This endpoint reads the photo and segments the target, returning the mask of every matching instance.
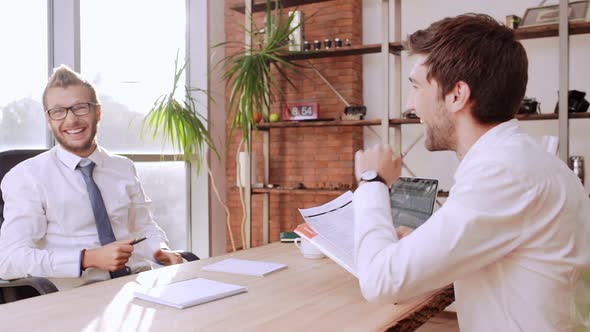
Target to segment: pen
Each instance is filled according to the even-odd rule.
[[[129,244],[134,245],[135,245],[147,239],[148,238],[144,236],[144,237],[139,238],[134,240],[134,241]]]

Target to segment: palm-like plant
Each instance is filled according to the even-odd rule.
[[[224,77],[229,83],[231,92],[229,102],[228,114],[232,124],[229,135],[231,139],[234,128],[241,128],[243,132],[243,137],[248,146],[250,142],[249,131],[250,126],[254,127],[255,121],[254,113],[257,111],[261,113],[264,119],[268,119],[270,105],[275,100],[275,96],[282,92],[280,84],[281,79],[286,80],[289,84],[293,85],[288,76],[288,71],[294,68],[295,64],[280,56],[287,51],[289,36],[302,24],[292,25],[295,15],[289,15],[285,20],[281,14],[280,1],[276,1],[273,11],[270,0],[266,0],[266,16],[264,30],[264,34],[255,33],[260,30],[255,26],[250,30],[247,26],[245,30],[252,37],[252,45],[244,45],[243,43],[227,42],[219,45],[227,45],[238,44],[243,49],[223,59],[226,69]],[[275,73],[280,75],[273,75],[273,68]]]
[[[154,140],[161,131],[165,140],[172,142],[170,143],[181,152],[184,160],[191,161],[195,160],[197,167],[197,172],[199,172],[204,158],[204,152],[206,147],[210,148],[219,158],[219,154],[212,140],[205,124],[206,120],[198,111],[196,107],[197,101],[191,96],[191,92],[198,91],[207,94],[207,91],[201,89],[186,87],[184,89],[184,101],[178,101],[175,97],[178,90],[179,82],[182,75],[186,68],[186,63],[179,68],[177,55],[175,62],[175,70],[174,83],[171,92],[163,95],[158,98],[144,119],[142,131],[151,131]]]
[[[206,119],[196,109],[197,101],[191,96],[191,92],[196,91],[208,94],[205,90],[184,86],[184,99],[181,103],[175,98],[180,79],[186,67],[186,63],[178,68],[178,53],[175,62],[175,73],[172,91],[159,97],[144,119],[142,132],[151,131],[154,139],[161,133],[166,141],[170,141],[182,154],[183,160],[196,163],[198,174],[200,171],[202,163],[206,161],[205,148],[209,148],[220,158],[218,151],[205,124]],[[236,249],[230,225],[230,214],[229,209],[220,196],[210,169],[207,167],[208,174],[218,201],[222,204],[226,212],[226,223],[229,231],[231,244],[234,252]]]

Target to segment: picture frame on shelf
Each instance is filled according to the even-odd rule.
[[[559,5],[527,8],[519,27],[521,28],[546,25],[551,24],[555,24],[559,22]],[[588,6],[588,0],[584,0],[582,1],[573,1],[568,4],[568,17],[570,22],[587,20]]]
[[[294,103],[286,103],[284,110],[283,108],[282,119],[284,121],[314,120],[319,118],[319,106],[317,102],[296,102]]]

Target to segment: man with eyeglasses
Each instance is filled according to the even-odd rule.
[[[166,265],[182,263],[180,255],[169,250],[165,234],[153,219],[150,209],[150,200],[146,197],[138,180],[134,166],[129,159],[111,154],[97,144],[96,138],[102,111],[95,89],[92,85],[63,64],[55,70],[44,91],[43,100],[47,122],[58,144],[50,150],[17,165],[4,178],[1,185],[4,201],[4,220],[0,233],[0,279],[11,279],[30,276],[48,277],[61,290],[75,287],[92,282],[119,277],[151,268],[151,261]],[[142,244],[134,243],[135,238],[148,237]]]

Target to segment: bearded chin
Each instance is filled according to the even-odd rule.
[[[427,129],[425,143],[425,147],[427,150],[432,152],[437,151],[442,151],[455,150],[455,128],[451,123],[447,123],[441,127],[431,128]]]
[[[91,148],[96,139],[97,133],[97,126],[93,126],[92,128],[91,126],[91,134],[88,140],[83,143],[82,145],[76,146],[71,145],[63,141],[61,137],[54,132],[54,137],[63,148],[71,152],[77,153],[78,152],[84,152]]]

